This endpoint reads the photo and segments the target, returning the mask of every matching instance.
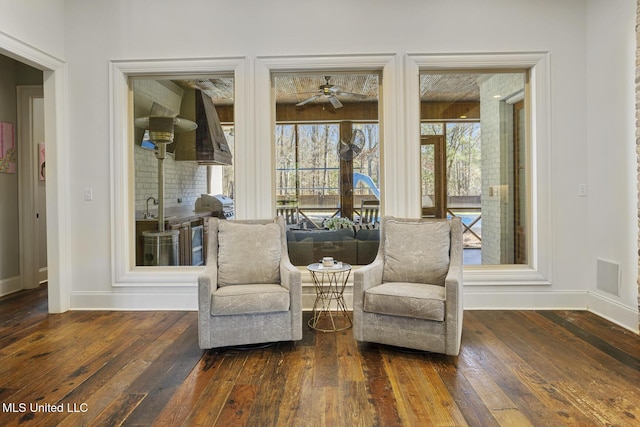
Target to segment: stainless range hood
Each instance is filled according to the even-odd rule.
[[[180,116],[194,121],[198,126],[195,132],[176,135],[175,140],[175,161],[196,161],[202,165],[232,165],[232,154],[227,142],[215,107],[210,97],[199,89],[185,89],[182,101]]]

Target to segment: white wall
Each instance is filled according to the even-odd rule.
[[[65,34],[64,18],[65,12],[65,0],[49,0],[45,1],[35,0],[0,0],[0,31],[23,43],[55,57],[64,58]]]
[[[550,287],[485,286],[470,290],[467,301],[489,308],[514,305],[514,296],[521,306],[565,306],[569,308],[586,308],[586,294],[594,289],[594,269],[585,267],[596,257],[595,243],[584,230],[606,229],[611,232],[611,248],[601,254],[630,263],[635,250],[630,239],[635,239],[635,230],[630,223],[628,204],[608,193],[601,200],[595,184],[604,179],[608,188],[623,188],[623,199],[635,183],[635,166],[626,160],[629,154],[626,144],[609,144],[609,158],[622,160],[613,174],[603,164],[594,165],[599,142],[586,132],[611,134],[605,129],[587,113],[587,102],[595,99],[585,91],[598,79],[585,71],[599,61],[589,52],[592,43],[601,56],[607,55],[606,40],[629,41],[634,25],[622,16],[633,16],[628,0],[616,2],[572,0],[516,1],[494,0],[421,1],[385,2],[328,0],[319,4],[288,0],[250,2],[190,0],[179,2],[168,0],[107,0],[91,1],[69,0],[65,1],[66,43],[62,54],[55,32],[50,50],[67,58],[69,83],[68,104],[70,157],[70,220],[72,308],[110,307],[115,308],[140,307],[177,308],[180,303],[195,307],[195,289],[151,286],[113,289],[111,247],[113,236],[111,209],[109,95],[108,63],[113,60],[199,58],[242,56],[253,62],[256,56],[303,55],[441,53],[520,52],[550,52],[550,157],[539,160],[549,164],[551,172],[551,205],[538,208],[550,211],[552,223],[552,270]],[[608,76],[626,76],[633,72],[633,65],[616,57],[608,63]],[[625,221],[612,221],[608,210],[595,206],[611,199],[624,210]],[[40,29],[13,28],[19,37],[41,40]],[[595,19],[601,9],[619,25],[605,27]],[[586,199],[577,197],[577,184],[588,182],[591,193]],[[619,302],[623,311],[631,305],[633,291],[627,290]],[[623,116],[633,117],[633,105],[623,102],[620,108]],[[83,200],[83,188],[93,188],[94,200],[88,203]],[[627,86],[622,82],[618,99],[625,98]],[[630,267],[625,272],[626,282],[633,280]],[[25,9],[15,2],[19,19]],[[404,173],[400,170],[386,171],[386,175]],[[326,11],[336,11],[327,19],[323,19]],[[579,214],[594,206],[587,216]],[[392,150],[391,141],[387,141],[386,150]],[[12,17],[0,19],[1,26]],[[626,134],[617,140],[627,141]],[[595,40],[597,33],[604,41]]]
[[[587,25],[587,131],[588,197],[581,201],[581,208],[587,215],[589,255],[584,261],[584,267],[588,274],[587,286],[593,297],[590,303],[593,309],[608,317],[614,317],[611,308],[603,307],[603,299],[625,307],[637,306],[637,276],[638,266],[637,243],[637,213],[635,115],[635,68],[636,56],[635,34],[636,0],[616,1],[613,8],[611,2],[590,0],[588,4]],[[620,297],[596,288],[596,258],[620,264],[621,276]],[[627,310],[628,316],[633,317],[633,313]]]

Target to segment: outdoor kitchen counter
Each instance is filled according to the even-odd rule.
[[[206,252],[206,242],[208,239],[208,218],[217,215],[210,211],[194,212],[192,207],[165,208],[165,230],[180,230],[179,247],[179,259],[180,265],[191,265],[192,257],[192,228],[202,225],[203,233],[204,248]],[[136,266],[144,266],[144,243],[143,232],[150,231],[158,229],[157,210],[151,210],[150,212],[155,218],[144,219],[143,212],[136,212]]]

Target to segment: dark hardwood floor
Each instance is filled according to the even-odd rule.
[[[76,311],[55,315],[46,314],[46,287],[0,298],[0,425],[191,426],[397,426],[464,425],[479,426],[640,425],[640,337],[588,312],[562,311],[465,311],[462,351],[458,357],[409,352],[374,344],[356,344],[350,330],[337,333],[316,333],[305,326],[303,341],[247,350],[231,349],[200,351],[197,345],[196,312],[136,312]]]

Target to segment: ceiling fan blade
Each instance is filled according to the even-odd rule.
[[[296,106],[303,106],[310,102],[314,101],[315,100],[320,97],[320,95],[316,95],[312,97],[311,97],[296,104]]]
[[[336,95],[345,96],[360,99],[365,99],[368,97],[367,95],[349,92],[337,92]]]
[[[350,145],[356,146],[360,149],[364,148],[365,141],[365,137],[363,132],[359,129],[354,129],[351,136]]]
[[[338,109],[343,107],[342,103],[333,95],[330,95],[328,98],[330,103],[331,103],[334,108]]]

